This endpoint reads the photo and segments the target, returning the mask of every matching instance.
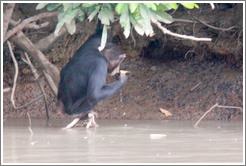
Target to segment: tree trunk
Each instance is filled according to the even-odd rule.
[[[47,80],[50,85],[50,87],[54,87],[55,88],[51,88],[53,92],[53,93],[57,94],[57,87],[59,83],[60,77],[59,75],[60,73],[59,69],[56,66],[49,62],[49,61],[46,57],[29,39],[29,38],[24,35],[22,31],[18,32],[16,36],[11,38],[11,41],[18,47],[29,54],[31,56],[40,64],[45,73],[49,75],[52,79],[53,80],[47,79]],[[54,83],[55,85],[55,86],[53,85]]]
[[[3,38],[4,38],[8,29],[9,23],[11,19],[14,7],[15,7],[15,3],[9,3],[7,6],[4,14],[3,23],[4,27],[3,25]]]

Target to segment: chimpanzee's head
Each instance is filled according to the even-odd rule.
[[[119,73],[120,68],[120,64],[124,59],[126,56],[127,55],[123,53],[119,46],[116,45],[112,43],[108,43],[102,51],[103,56],[107,59],[108,65],[108,73],[112,76],[116,74],[118,71]]]

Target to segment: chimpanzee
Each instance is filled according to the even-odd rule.
[[[75,117],[74,121],[69,124],[66,128],[70,128],[74,126],[80,119],[85,118],[88,114],[89,120],[86,127],[87,129],[91,126],[97,127],[94,117],[96,114],[93,109],[100,101],[105,100],[120,90],[126,82],[128,78],[126,75],[122,75],[115,81],[106,85],[106,77],[108,72],[111,76],[112,75],[116,74],[120,67],[120,63],[123,61],[126,56],[122,51],[119,46],[112,43],[107,43],[104,49],[100,52],[98,49],[101,43],[101,33],[97,33],[91,36],[79,49],[72,58],[62,70],[60,74],[60,81],[58,89],[58,102],[57,109],[59,112],[63,112],[69,115],[73,115]]]

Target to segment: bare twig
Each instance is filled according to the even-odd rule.
[[[215,108],[217,107],[222,108],[229,108],[236,109],[240,109],[240,111],[243,111],[242,107],[232,106],[227,106],[219,105],[217,102],[216,104],[212,106],[209,110],[204,113],[202,117],[198,120],[194,126],[194,127],[198,127],[197,126],[204,117],[211,111]]]
[[[10,38],[12,36],[23,29],[24,28],[30,23],[37,20],[44,18],[55,16],[59,13],[57,12],[50,12],[46,13],[42,13],[40,14],[26,19],[21,23],[14,28],[8,31],[5,37],[4,36],[4,41],[2,42],[4,42]]]
[[[4,38],[8,29],[9,23],[11,19],[14,7],[15,7],[15,3],[9,3],[6,8],[3,19],[3,36]]]
[[[37,25],[39,24],[36,24],[36,22],[33,22],[28,24],[23,28],[34,29],[39,29],[45,27],[49,25],[49,22],[45,22],[41,24]],[[17,22],[13,20],[10,20],[10,24],[14,26],[17,26],[18,25],[20,21]]]
[[[27,114],[27,115],[29,119],[29,127],[28,128],[31,134],[32,137],[33,133],[33,132],[31,128],[31,119],[28,111]]]
[[[39,86],[40,89],[43,95],[43,96],[45,103],[46,113],[47,119],[49,119],[49,115],[48,104],[46,94],[44,90],[41,85],[41,84],[38,79],[39,78],[39,74],[38,74],[36,69],[32,63],[29,57],[28,56],[28,55],[25,51],[25,55],[26,59],[22,58],[23,61],[28,64],[31,69],[32,72],[35,78],[35,80]]]
[[[209,45],[209,49],[212,49],[217,43],[221,35],[224,31],[221,31],[218,36],[214,42],[210,47]]]
[[[58,86],[57,88],[56,84],[50,75],[44,70],[43,69],[43,73],[50,88],[52,92],[56,97],[58,93]]]
[[[154,19],[151,19],[151,22],[157,25],[157,27],[161,30],[162,30],[163,33],[166,34],[177,37],[185,39],[193,40],[198,41],[212,41],[212,39],[210,38],[200,38],[192,36],[184,35],[175,33],[170,31],[161,25],[161,23]]]
[[[185,58],[187,58],[187,55],[191,52],[195,53],[195,51],[194,50],[191,50],[187,51],[184,57]]]
[[[45,22],[41,24],[39,24],[39,25],[35,23],[31,23],[27,25],[27,28],[34,29],[38,29],[43,28],[49,25],[49,22]]]
[[[10,52],[11,57],[14,63],[15,69],[15,73],[13,86],[11,96],[11,102],[14,108],[14,109],[18,110],[23,108],[29,105],[38,100],[42,97],[42,95],[33,100],[26,104],[22,106],[18,107],[15,106],[14,95],[14,94],[16,87],[16,83],[18,76],[18,64],[13,53],[11,45],[9,41],[7,41],[7,42]]]
[[[201,82],[199,82],[199,83],[195,85],[195,86],[190,89],[190,91],[192,91],[196,89],[197,87],[201,85]]]
[[[197,21],[190,20],[186,19],[180,19],[174,18],[174,20],[173,18],[174,22],[178,22],[189,23],[196,23]]]
[[[242,107],[234,106],[227,106],[219,105],[216,107],[223,108],[229,108],[236,109],[240,109],[241,113],[243,111]]]
[[[214,3],[210,3],[211,8],[214,9],[215,9]]]
[[[18,65],[13,53],[12,49],[11,44],[8,40],[7,42],[9,49],[11,57],[14,63],[15,71],[14,80],[11,96],[11,100],[12,104],[16,110],[17,107],[15,106],[14,97],[14,92],[16,87],[16,83],[18,76],[18,70],[19,72],[18,67]]]
[[[20,19],[17,21],[16,21],[12,19],[10,21],[10,25],[15,26],[17,26],[21,21],[21,19]]]
[[[193,15],[194,18],[203,24],[211,28],[216,30],[227,31],[231,30],[236,26],[234,26],[227,28],[221,28],[215,27],[211,25],[210,25],[203,21],[194,16]]]
[[[131,27],[131,33],[130,34],[134,44],[133,45],[134,48],[136,45],[136,40],[133,34],[133,27]]]

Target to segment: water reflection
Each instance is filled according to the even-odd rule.
[[[32,119],[32,128],[33,134],[28,130],[29,124],[28,120],[6,120],[3,124],[3,162],[6,163],[147,163],[205,163],[212,163],[216,162],[221,163],[239,163],[243,162],[243,122],[207,121],[202,121],[199,128],[193,128],[194,122],[186,121],[163,121],[141,120],[137,121],[117,120],[98,120],[99,128],[86,129],[81,127],[64,130],[60,130],[71,121],[67,120],[51,120],[49,121]],[[157,137],[164,134],[166,136]]]

